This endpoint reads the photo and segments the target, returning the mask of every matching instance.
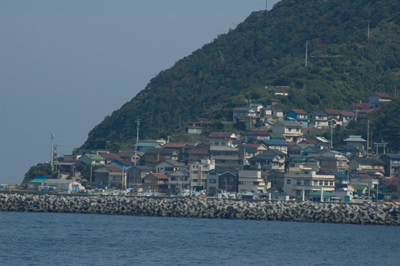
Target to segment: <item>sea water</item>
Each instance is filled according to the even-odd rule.
[[[400,265],[400,227],[285,222],[209,219],[174,218],[54,213],[32,213],[0,212],[0,265]]]

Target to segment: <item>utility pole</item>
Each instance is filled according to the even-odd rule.
[[[251,98],[249,101],[249,125],[250,131],[252,129],[252,125],[251,114]]]
[[[51,137],[51,168],[53,172],[54,170],[54,156],[53,151],[54,153],[53,148],[53,143],[54,135],[52,132]]]
[[[137,153],[138,141],[139,133],[140,119],[136,119],[136,121],[135,121],[137,124],[137,135],[135,149],[135,159],[134,166],[138,165],[137,164],[137,157],[138,159]]]
[[[268,10],[268,0],[266,0],[266,10]]]
[[[366,153],[367,151],[367,157],[368,157],[369,143],[369,119],[367,122],[367,148]]]
[[[330,139],[331,137],[330,142],[330,147],[332,150],[333,146],[333,140],[332,127],[333,129],[332,119],[330,122]]]
[[[309,41],[307,41],[305,42],[306,46],[305,59],[305,67],[307,67],[307,59],[308,49],[308,45]]]

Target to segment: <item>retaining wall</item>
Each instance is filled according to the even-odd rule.
[[[357,224],[390,225],[400,226],[400,206],[392,204],[377,204],[373,203],[363,204],[349,204],[306,202],[264,201],[235,201],[223,199],[193,198],[157,198],[102,196],[82,197],[76,196],[15,194],[0,194],[0,211],[39,212],[78,213],[150,216],[175,217],[202,218],[233,219],[267,220],[280,221],[288,221],[330,223]]]

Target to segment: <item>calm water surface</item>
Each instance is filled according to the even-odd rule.
[[[400,265],[400,227],[304,223],[257,221],[174,218],[122,216],[77,214],[0,212],[0,265],[248,265]]]

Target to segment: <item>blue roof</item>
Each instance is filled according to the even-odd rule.
[[[332,150],[341,151],[358,151],[360,150],[356,147],[352,145],[347,145],[341,144],[343,145],[339,145]]]
[[[346,179],[349,177],[345,174],[340,172],[336,172],[331,175],[333,175],[340,178],[341,179]]]
[[[287,146],[289,145],[285,142],[281,140],[261,140],[268,145],[286,146]]]

